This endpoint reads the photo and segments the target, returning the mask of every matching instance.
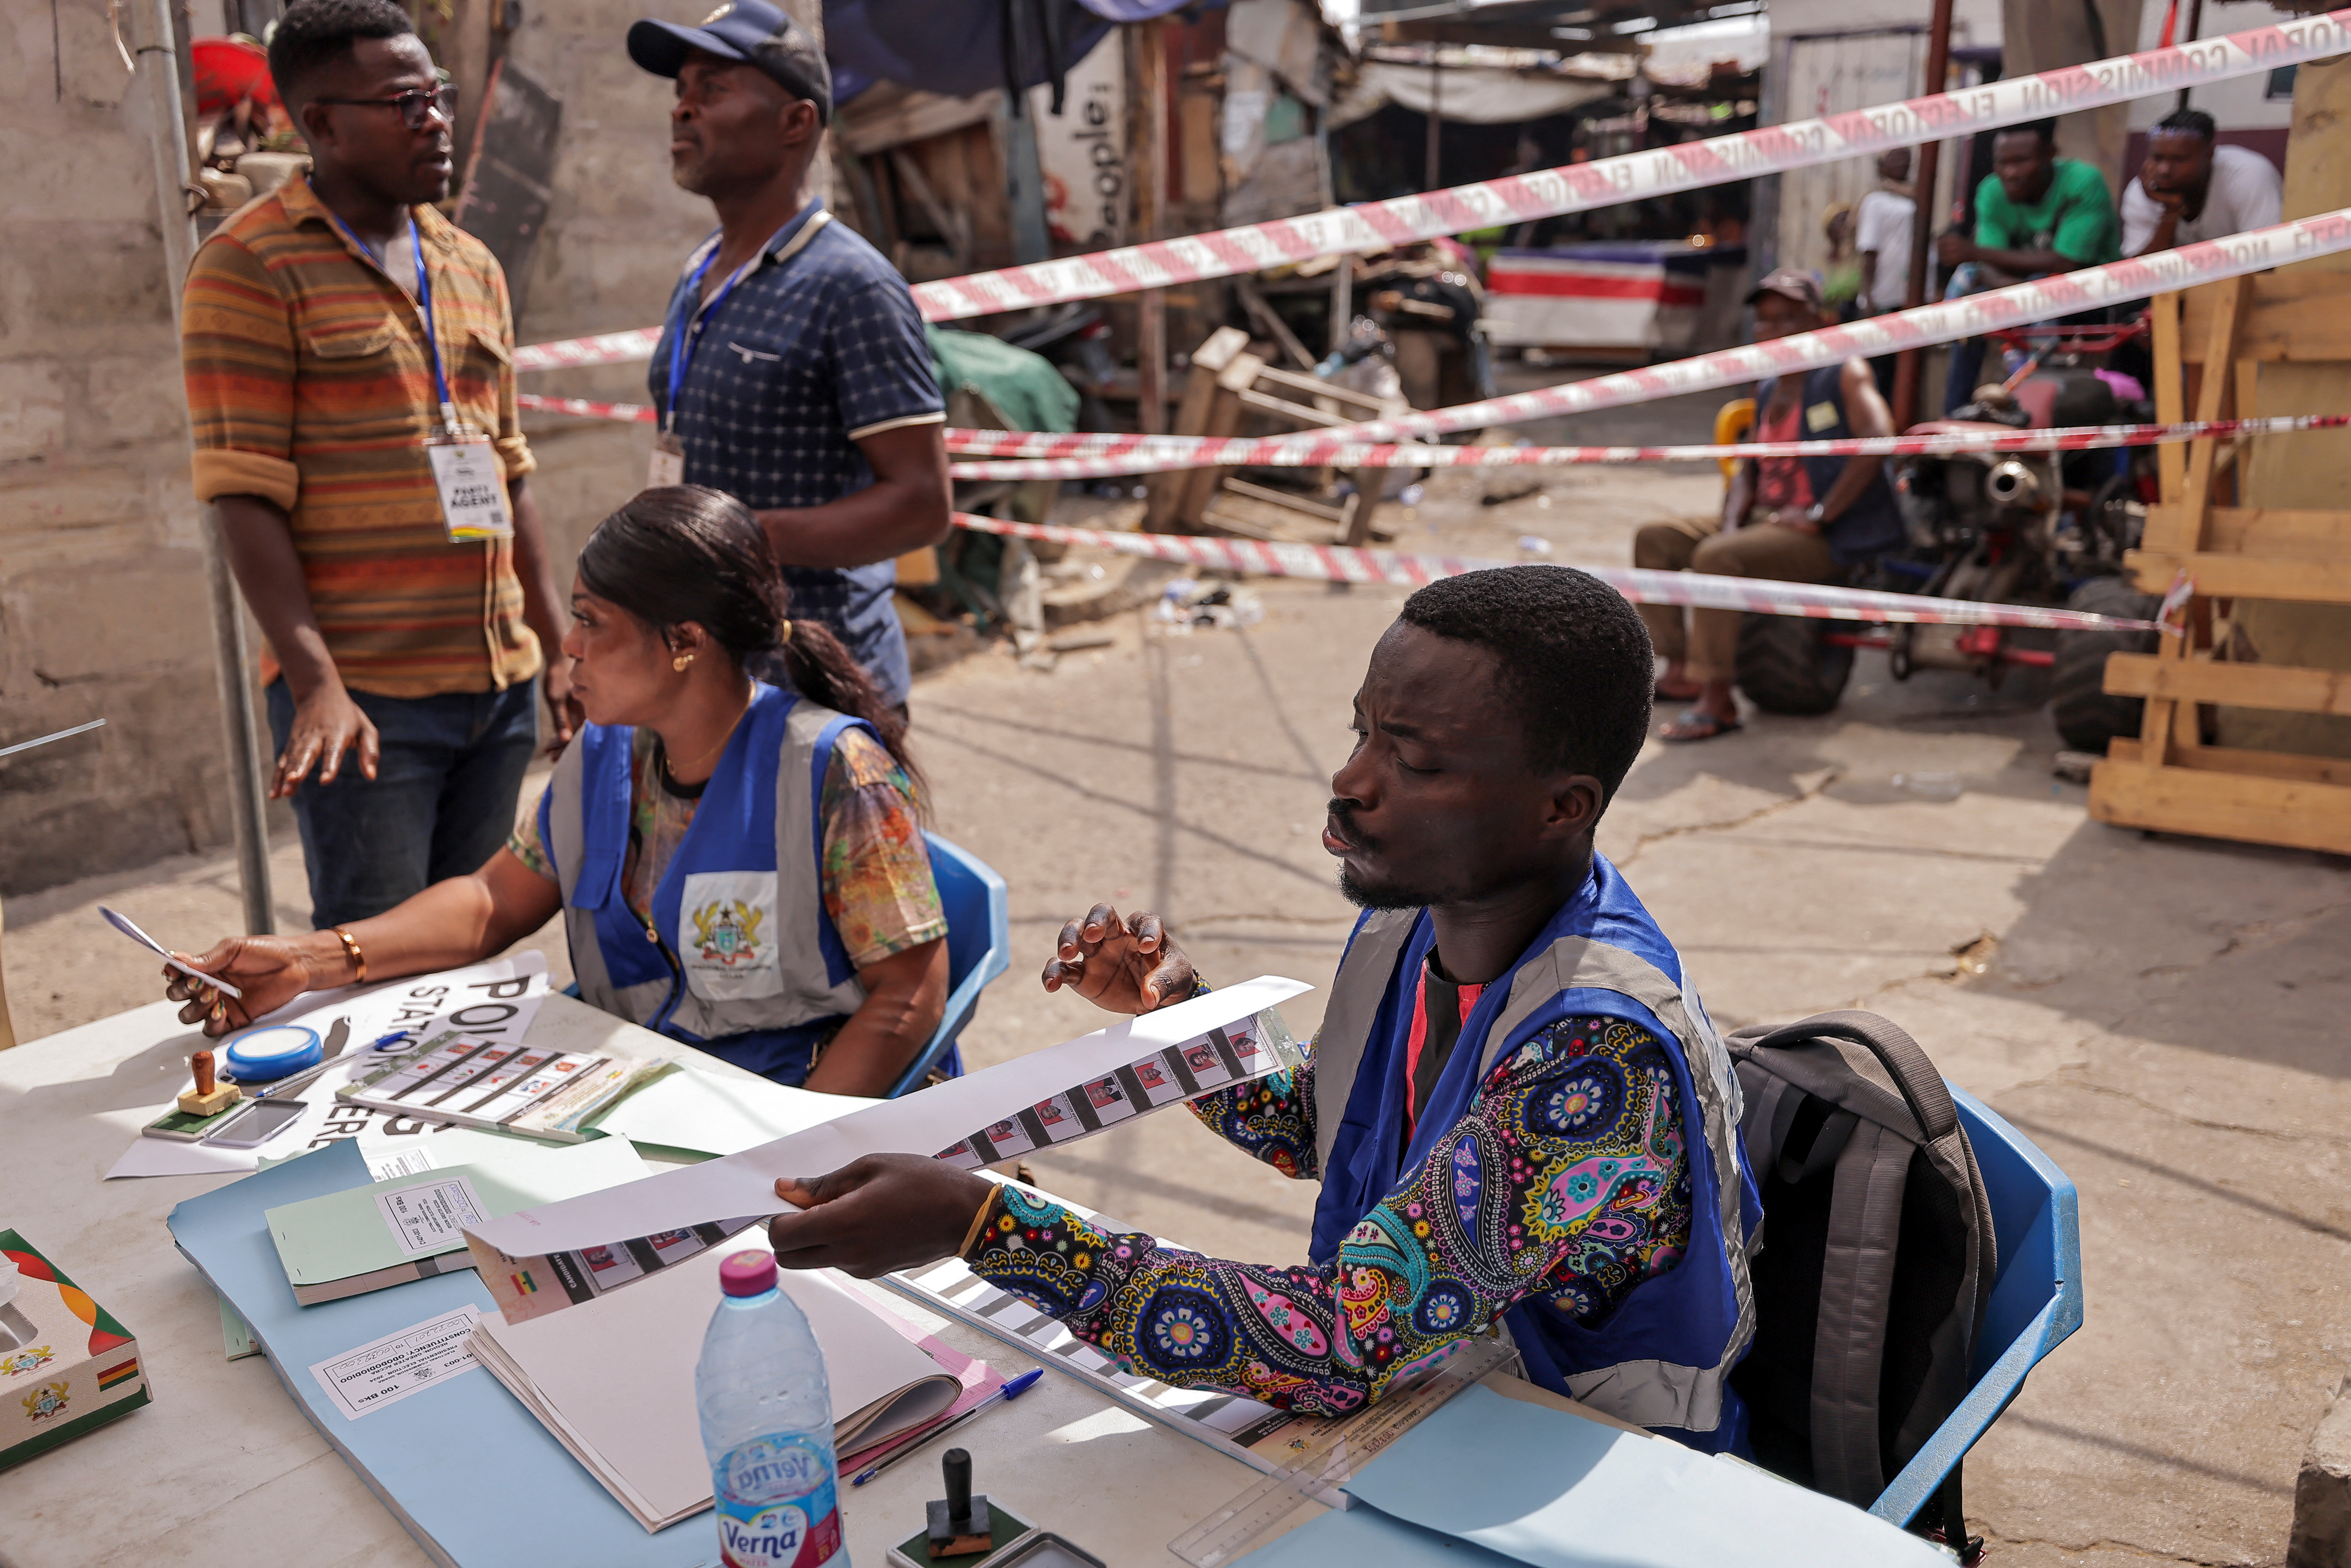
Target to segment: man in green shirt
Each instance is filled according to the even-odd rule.
[[[1937,255],[1947,267],[1972,262],[1978,267],[1977,288],[1998,287],[2117,260],[2120,256],[2120,224],[2116,204],[2103,175],[2091,164],[2054,156],[2054,120],[2043,120],[2001,131],[1994,140],[1994,173],[1980,183],[1975,196],[1976,225],[1973,238],[1955,229],[1938,238]],[[1984,347],[1980,339],[1955,345],[1945,408],[1972,400]]]

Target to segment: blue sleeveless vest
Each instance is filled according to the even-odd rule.
[[[753,702],[730,740],[653,896],[653,943],[625,901],[622,885],[631,826],[632,729],[586,725],[560,761],[540,811],[540,833],[562,887],[570,947],[583,1000],[771,1079],[796,1085],[806,1076],[816,1045],[862,1003],[864,994],[821,899],[822,786],[835,742],[846,728],[870,726],[757,682]]]
[[[1839,517],[1823,525],[1823,537],[1838,562],[1851,566],[1869,561],[1903,543],[1905,532],[1896,496],[1882,463],[1863,492]],[[1828,365],[1805,374],[1802,394],[1802,440],[1840,440],[1855,434],[1844,401],[1841,365]],[[1825,497],[1851,459],[1842,456],[1806,457],[1800,459],[1815,498]],[[1759,419],[1771,398],[1778,377],[1760,381],[1753,393]]]
[[[1541,1301],[1522,1301],[1504,1319],[1531,1381],[1708,1452],[1744,1449],[1745,1413],[1727,1377],[1752,1337],[1754,1316],[1747,1270],[1749,1241],[1761,1220],[1760,1200],[1737,1136],[1740,1100],[1726,1053],[1695,994],[1684,988],[1679,957],[1613,864],[1595,853],[1592,875],[1508,972],[1482,990],[1405,1145],[1403,1142],[1405,1057],[1414,984],[1435,939],[1426,910],[1373,912],[1359,920],[1334,984],[1316,1051],[1317,1135],[1322,1183],[1309,1255],[1320,1266],[1333,1262],[1347,1234],[1460,1119],[1494,1063],[1544,1030],[1569,1016],[1624,1018],[1651,1031],[1666,1047],[1675,1075],[1689,1159],[1692,1206],[1690,1247],[1676,1267],[1642,1283],[1603,1322],[1587,1327]]]

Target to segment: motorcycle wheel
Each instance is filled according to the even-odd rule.
[[[2067,631],[2059,634],[2052,673],[2051,716],[2061,737],[2070,748],[2103,755],[2113,737],[2136,737],[2140,731],[2144,698],[2108,695],[2102,687],[2107,657],[2112,653],[2151,653],[2157,648],[2159,634],[2151,631]],[[2100,576],[2079,584],[2066,601],[2068,610],[2124,618],[2152,620],[2160,603],[2158,596],[2142,593],[2119,578]]]
[[[1850,676],[1855,651],[1851,646],[1824,640],[1834,630],[1852,630],[1849,625],[1802,617],[1750,614],[1743,617],[1737,647],[1737,685],[1749,699],[1769,713],[1794,716],[1814,716],[1828,713],[1837,706]]]

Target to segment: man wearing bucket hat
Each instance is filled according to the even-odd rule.
[[[1633,555],[1635,567],[1790,581],[1834,581],[1900,541],[1901,524],[1882,457],[1765,458],[1740,462],[1728,487],[1720,517],[1676,519],[1644,525],[1636,533]],[[1656,652],[1667,661],[1657,696],[1692,700],[1693,705],[1659,732],[1668,741],[1704,740],[1740,727],[1733,685],[1741,612],[1690,609],[1687,636],[1680,606],[1641,605]],[[1865,360],[1855,360],[1759,382],[1753,440],[1781,444],[1893,434],[1893,418]],[[1750,294],[1756,341],[1769,340],[1815,329],[1824,322],[1822,287],[1809,272],[1782,267],[1766,276]]]
[[[831,113],[831,69],[810,35],[766,0],[733,0],[695,26],[641,19],[628,30],[627,50],[639,67],[677,82],[669,147],[676,183],[712,202],[720,228],[687,258],[671,298],[648,381],[659,420],[648,485],[697,484],[726,492],[754,509],[768,535],[798,613],[829,623],[893,704],[904,707],[910,678],[904,635],[891,603],[894,558],[944,539],[951,517],[941,400],[920,318],[903,278],[877,251],[827,212],[810,178]]]

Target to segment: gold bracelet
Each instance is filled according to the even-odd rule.
[[[998,1189],[991,1183],[991,1189],[970,1225],[957,1255],[960,1258],[967,1258],[979,1240],[995,1206]]]
[[[333,927],[333,933],[339,939],[355,972],[353,984],[366,983],[367,976],[367,964],[359,941],[345,927]]]

